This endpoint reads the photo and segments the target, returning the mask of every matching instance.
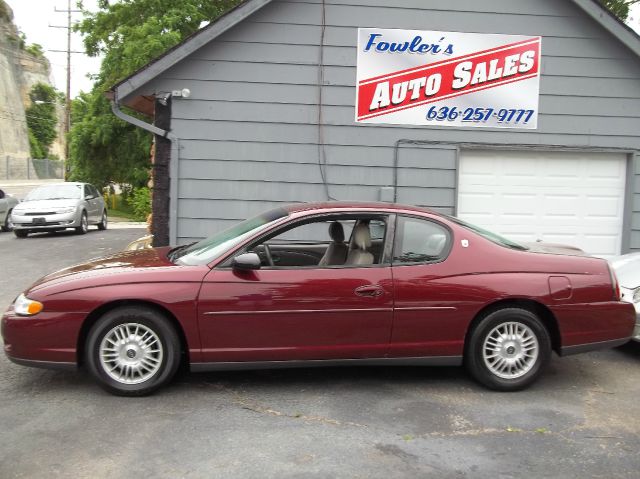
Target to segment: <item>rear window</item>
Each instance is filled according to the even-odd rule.
[[[494,243],[511,249],[520,250],[528,250],[528,248],[514,241],[508,239],[502,236],[452,216],[445,215],[449,220],[477,234]]]

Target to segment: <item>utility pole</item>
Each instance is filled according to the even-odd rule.
[[[66,53],[67,60],[66,71],[67,71],[65,105],[64,111],[65,157],[66,166],[65,176],[68,171],[69,149],[69,141],[68,137],[70,129],[71,113],[71,53],[81,53],[72,51],[71,46],[72,20],[72,13],[81,12],[80,10],[73,10],[71,7],[71,0],[67,0],[67,10],[60,10],[54,7],[54,11],[57,13],[67,13],[67,26],[48,25],[53,28],[65,28],[67,31],[67,48],[61,52]],[[54,51],[61,51],[59,50],[51,50]]]
[[[72,24],[71,15],[72,12],[71,7],[71,0],[68,0],[67,5],[67,73],[65,107],[65,121],[64,125],[65,139],[65,179],[69,163],[69,135],[70,127],[71,105],[71,101],[70,97],[71,91],[71,28]]]

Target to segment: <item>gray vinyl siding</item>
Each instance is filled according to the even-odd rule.
[[[327,0],[322,97],[322,132],[318,127],[321,0],[273,1],[133,94],[138,95],[189,88],[192,96],[173,100],[172,131],[180,140],[176,241],[182,243],[202,237],[267,208],[288,202],[326,200],[318,161],[324,154],[330,195],[337,199],[378,200],[381,187],[392,185],[396,143],[400,140],[440,142],[440,146],[401,144],[398,154],[398,201],[429,206],[450,213],[455,213],[457,149],[460,144],[511,145],[515,149],[536,146],[632,150],[640,150],[640,59],[569,0],[497,0],[444,2],[433,0]],[[543,35],[540,110],[537,130],[519,130],[354,124],[357,26],[528,35]],[[636,156],[633,179],[626,241],[632,249],[640,249],[640,160]],[[324,140],[324,153],[318,146],[320,134]]]

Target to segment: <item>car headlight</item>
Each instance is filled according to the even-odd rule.
[[[26,210],[18,209],[19,208],[14,208],[12,211],[13,214],[21,215],[25,213]]]
[[[24,316],[32,316],[37,314],[43,310],[43,304],[37,301],[32,300],[28,298],[23,294],[20,294],[14,303],[14,310],[17,315]]]
[[[76,207],[66,207],[68,208],[64,208],[57,210],[57,214],[64,214],[71,213],[76,211]]]

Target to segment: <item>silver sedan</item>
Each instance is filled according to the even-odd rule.
[[[633,304],[636,311],[636,325],[632,339],[636,341],[640,341],[640,252],[636,252],[619,256],[610,260],[610,264],[614,270],[619,281],[622,299]]]
[[[89,225],[97,225],[98,229],[103,230],[107,228],[107,213],[104,200],[95,187],[86,183],[67,182],[62,183],[42,185],[32,190],[18,206],[14,207],[11,216],[15,235],[19,238],[25,238],[30,232],[51,231],[58,231],[73,227],[78,234],[85,234],[88,230]]]
[[[11,212],[19,202],[16,198],[12,196],[7,194],[2,190],[0,190],[0,230],[5,231],[9,231],[12,229],[11,218]]]

